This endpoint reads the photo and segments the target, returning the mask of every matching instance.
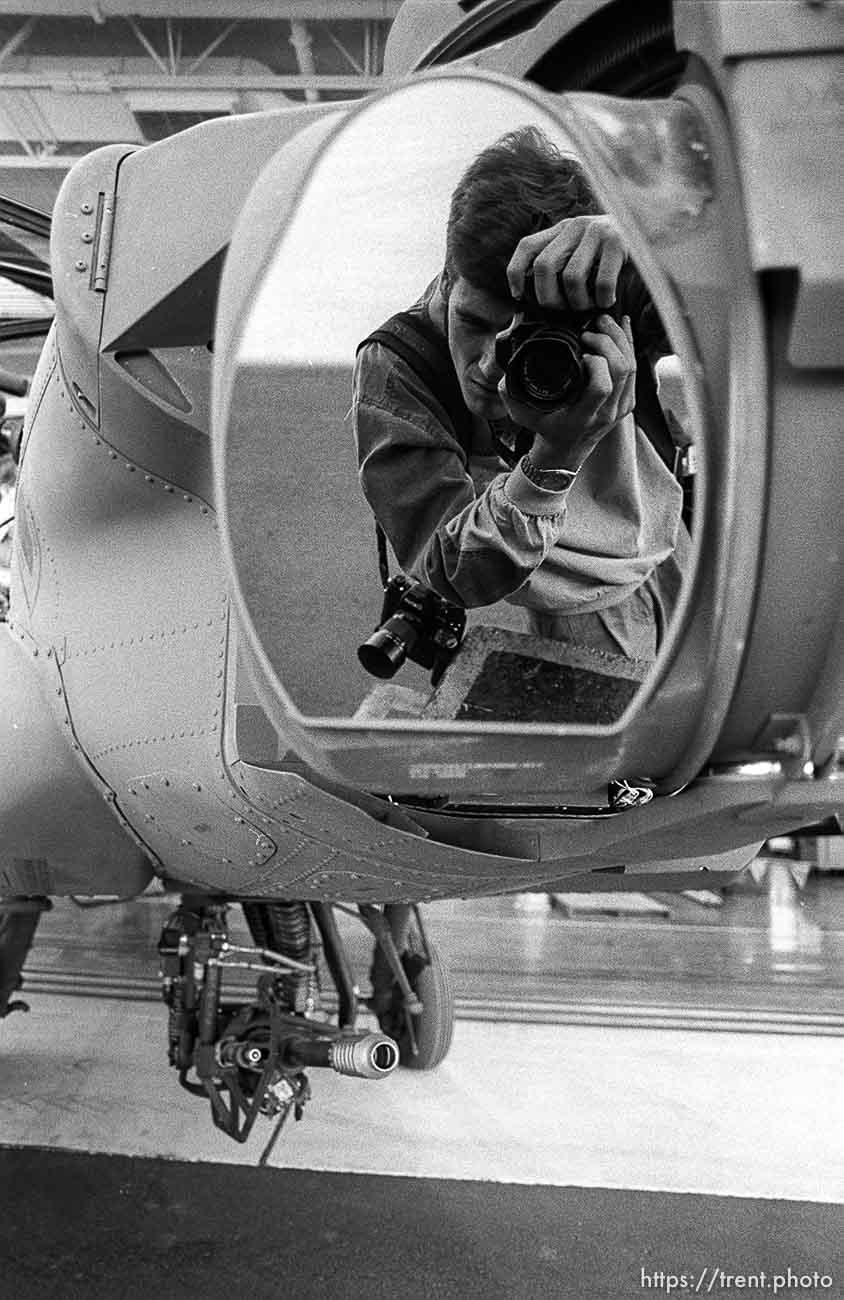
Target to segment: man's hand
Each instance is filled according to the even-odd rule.
[[[588,383],[582,395],[573,404],[548,411],[541,411],[514,401],[507,393],[503,377],[499,385],[499,393],[511,420],[537,434],[531,452],[531,460],[540,468],[560,468],[576,471],[607,433],[624,419],[631,417],[635,404],[636,363],[630,320],[625,316],[620,324],[604,313],[595,322],[595,329],[583,332],[584,366],[588,376]]]
[[[512,296],[519,301],[523,297],[526,271],[532,270],[537,301],[542,306],[551,309],[587,310],[593,307],[610,307],[615,300],[618,278],[627,256],[625,246],[613,219],[606,215],[569,217],[546,229],[525,237],[519,242],[507,267],[507,276]]]

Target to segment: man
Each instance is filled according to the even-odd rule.
[[[638,321],[608,315],[627,256],[612,219],[602,213],[577,164],[558,153],[538,130],[527,126],[504,137],[475,158],[452,195],[443,274],[410,310],[446,340],[470,432],[468,448],[443,400],[407,361],[380,342],[367,342],[358,354],[353,408],[362,488],[405,573],[467,610],[504,601],[526,610],[528,631],[645,662],[655,657],[679,590],[686,533],[681,522],[682,493],[676,479],[635,420],[637,356],[646,363]],[[508,394],[496,355],[496,336],[509,325],[528,276],[532,276],[535,299],[543,309],[596,310],[595,320],[582,338],[587,386],[576,400],[547,411],[520,404]]]

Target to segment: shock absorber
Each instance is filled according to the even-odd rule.
[[[313,944],[310,913],[307,903],[300,901],[274,901],[270,902],[243,902],[242,907],[252,937],[257,946],[269,949],[300,962],[310,962],[313,958]],[[310,1009],[309,1003],[312,999],[311,976],[304,972],[286,972],[281,978],[284,993],[283,1001],[287,1010],[301,1015]]]

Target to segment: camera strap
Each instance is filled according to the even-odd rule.
[[[417,375],[444,409],[452,425],[459,444],[468,458],[472,440],[472,417],[464,402],[447,341],[443,335],[426,316],[414,311],[398,312],[369,335],[358,347],[358,351],[369,343],[376,342],[387,348],[402,359]]]

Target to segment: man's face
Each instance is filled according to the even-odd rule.
[[[460,275],[453,284],[448,298],[447,317],[449,346],[464,400],[472,414],[487,419],[502,418],[506,413],[496,388],[504,373],[495,361],[495,338],[511,321],[514,309],[511,301],[503,300],[475,287]]]

